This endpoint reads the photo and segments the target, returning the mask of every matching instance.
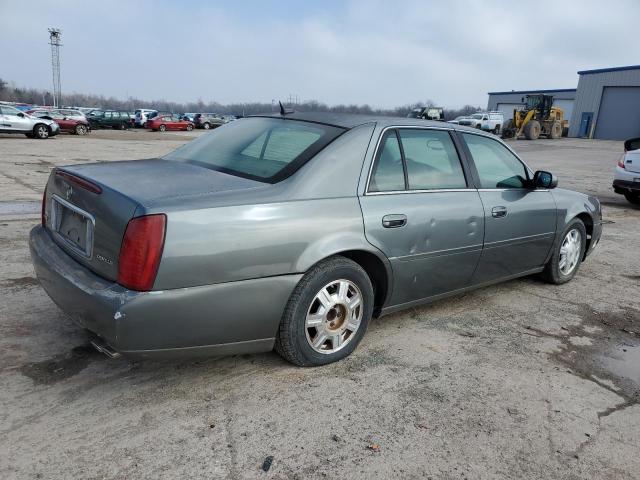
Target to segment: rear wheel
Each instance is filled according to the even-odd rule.
[[[562,134],[562,125],[559,121],[555,121],[551,126],[549,134],[549,138],[554,139],[556,139],[561,138]]]
[[[540,124],[537,120],[531,120],[525,125],[524,130],[524,134],[526,139],[531,140],[535,140],[539,138],[541,129]]]
[[[37,124],[33,129],[33,137],[39,139],[45,139],[49,137],[49,129],[46,125],[42,124]]]
[[[628,201],[633,204],[636,205],[640,204],[640,192],[627,192],[623,194],[627,200]]]
[[[88,130],[86,126],[81,124],[75,126],[75,133],[78,135],[84,135],[86,134]]]
[[[119,126],[120,130],[126,130],[127,128],[127,124],[123,122]]]
[[[306,273],[294,290],[284,311],[276,339],[275,349],[283,358],[299,366],[312,366],[328,364],[341,359],[352,353],[364,335],[372,314],[374,295],[372,284],[367,274],[357,263],[344,257],[336,256],[321,262]]]
[[[500,133],[500,125],[496,125],[493,130],[493,132],[495,135],[499,135]]]
[[[166,127],[164,124],[159,126],[159,131],[164,132],[166,131]]]
[[[206,122],[203,124],[203,128],[207,130],[211,128],[211,126],[209,122]]]
[[[192,124],[188,124],[187,127],[187,131],[191,131],[193,130],[193,126]]]
[[[550,283],[557,284],[562,284],[571,280],[577,272],[580,266],[584,253],[586,245],[586,230],[582,220],[575,218],[567,226],[560,237],[560,240],[554,246],[554,251],[542,274],[543,278]]]

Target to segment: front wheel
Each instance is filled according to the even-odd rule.
[[[557,284],[562,284],[571,280],[577,272],[583,259],[586,246],[586,230],[584,224],[581,220],[576,218],[569,223],[563,232],[559,242],[556,242],[553,253],[542,274],[543,278],[550,283]]]
[[[210,129],[211,127],[210,123],[206,122],[203,124],[203,128],[206,130]]]
[[[41,139],[47,139],[49,136],[49,130],[47,126],[43,124],[39,124],[35,126],[33,130],[33,134],[34,138]]]
[[[88,130],[86,126],[81,124],[80,124],[75,127],[75,133],[78,135],[86,135]]]
[[[192,131],[193,129],[193,125],[189,124],[187,126],[187,131]]]
[[[317,366],[331,363],[346,357],[355,349],[365,333],[373,311],[374,292],[369,276],[357,263],[344,257],[336,256],[319,263],[306,273],[294,290],[285,309],[276,338],[275,349],[284,358],[297,366]]]
[[[160,125],[159,127],[159,131],[161,132],[165,132],[166,130],[166,126],[164,125]]]

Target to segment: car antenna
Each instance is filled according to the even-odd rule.
[[[285,108],[280,100],[279,103],[280,109],[280,113],[283,117],[285,115],[294,113],[294,110],[290,109],[285,109]]]

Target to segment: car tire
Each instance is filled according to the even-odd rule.
[[[635,205],[639,205],[640,203],[640,193],[638,192],[625,192],[624,195],[628,202]]]
[[[526,139],[529,140],[534,140],[538,139],[540,135],[541,129],[540,123],[536,120],[530,120],[524,127],[523,131]]]
[[[563,129],[562,125],[559,121],[555,121],[551,126],[550,131],[548,137],[551,139],[558,139],[562,137],[562,129]]]
[[[370,278],[364,270],[355,262],[342,256],[335,256],[318,263],[305,274],[294,290],[285,308],[276,338],[275,349],[284,359],[298,366],[316,366],[328,364],[342,359],[352,353],[366,332],[373,311],[374,293]],[[356,302],[355,306],[351,306],[351,302]]]
[[[83,136],[81,135],[86,135],[88,131],[87,127],[85,125],[79,124],[78,126],[77,124],[74,130],[76,135]]]
[[[579,219],[575,217],[567,226],[554,244],[553,249],[553,253],[542,274],[543,279],[550,283],[559,285],[570,281],[578,271],[585,253],[587,235],[584,223]]]
[[[49,136],[49,129],[47,125],[43,124],[36,124],[33,129],[33,137],[31,138],[43,139],[47,139]]]
[[[164,125],[160,125],[158,130],[161,132],[165,132],[166,130],[166,126]]]
[[[203,124],[203,128],[206,130],[210,129],[211,127],[210,123],[208,122],[206,122]]]
[[[193,125],[189,124],[187,126],[187,131],[192,131],[193,129]]]
[[[496,135],[496,136],[500,134],[500,125],[496,125],[493,130],[494,135]]]
[[[125,130],[127,129],[127,125],[124,122],[119,125],[120,130]]]

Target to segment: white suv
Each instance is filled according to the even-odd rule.
[[[504,120],[503,113],[498,111],[491,111],[484,114],[480,127],[483,131],[490,131],[497,135],[500,133],[500,130],[504,124]]]
[[[636,138],[625,141],[624,146],[625,151],[619,160],[616,166],[613,184],[614,191],[619,194],[623,194],[629,202],[636,205],[640,204],[640,138]]]
[[[45,139],[58,134],[60,131],[59,126],[55,121],[47,119],[34,117],[8,105],[0,105],[0,133],[14,133],[23,134],[30,138]]]

